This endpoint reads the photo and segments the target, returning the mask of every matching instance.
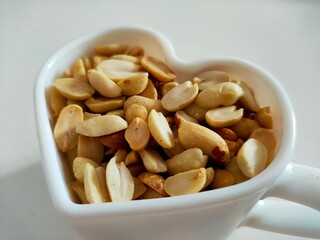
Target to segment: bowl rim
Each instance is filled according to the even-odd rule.
[[[42,158],[42,164],[47,184],[51,198],[56,208],[65,215],[72,217],[82,216],[90,217],[106,215],[118,216],[139,215],[170,211],[182,211],[187,208],[192,209],[205,207],[223,204],[247,197],[252,194],[259,192],[261,196],[281,174],[289,162],[292,155],[295,143],[296,127],[294,112],[290,101],[284,89],[278,81],[264,69],[253,63],[243,59],[232,57],[218,56],[196,60],[197,64],[204,64],[208,62],[221,61],[231,62],[255,69],[268,80],[268,84],[279,99],[283,112],[282,116],[285,123],[282,132],[281,147],[272,163],[259,175],[245,182],[229,187],[199,193],[161,199],[153,199],[125,202],[118,202],[98,204],[85,204],[83,205],[72,202],[68,195],[67,190],[61,191],[61,187],[66,185],[59,167],[59,161],[53,161],[58,155],[56,148],[52,146],[52,141],[47,140],[49,132],[52,135],[50,124],[48,119],[49,115],[47,107],[45,92],[47,82],[46,77],[52,67],[59,58],[67,51],[77,46],[103,35],[112,33],[114,31],[135,31],[146,34],[150,34],[156,38],[163,47],[166,57],[172,62],[179,64],[187,64],[176,56],[174,49],[170,41],[164,36],[156,30],[144,27],[128,26],[116,26],[118,27],[105,28],[92,32],[76,39],[59,48],[44,64],[38,74],[34,87],[34,100],[36,123],[38,137]]]

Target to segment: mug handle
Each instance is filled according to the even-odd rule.
[[[320,169],[303,165],[293,163],[289,163],[283,173],[276,181],[271,188],[251,211],[241,226],[246,226],[265,230],[275,232],[312,238],[320,238]],[[288,200],[296,203],[292,203],[283,201],[276,201],[268,197],[273,197]]]

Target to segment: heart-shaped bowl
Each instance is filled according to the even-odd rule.
[[[128,27],[121,27],[95,32],[80,38],[64,46],[50,57],[41,70],[35,85],[35,102],[36,120],[44,172],[50,194],[55,207],[85,239],[93,239],[222,239],[229,235],[241,222],[250,210],[281,174],[289,162],[293,149],[295,133],[295,126],[294,117],[291,105],[285,92],[278,81],[262,68],[257,65],[241,59],[225,57],[202,59],[195,62],[186,62],[179,59],[175,54],[173,46],[162,34],[146,28]],[[153,56],[167,63],[177,76],[176,81],[181,82],[192,79],[197,73],[207,70],[217,70],[227,72],[234,79],[246,82],[252,89],[260,106],[270,106],[274,124],[274,131],[277,141],[277,148],[275,157],[271,164],[261,173],[248,181],[229,187],[199,193],[167,198],[98,204],[78,204],[72,201],[71,194],[68,189],[68,185],[73,178],[65,158],[59,151],[56,146],[53,135],[53,125],[47,101],[47,90],[54,80],[60,76],[78,58],[92,54],[95,46],[107,43],[124,43],[130,46],[142,46],[145,50],[145,55]]]

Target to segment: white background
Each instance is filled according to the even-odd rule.
[[[41,158],[36,135],[33,101],[33,86],[39,70],[49,56],[66,43],[91,31],[113,26],[144,26],[152,28],[167,36],[175,48],[177,56],[185,60],[195,60],[200,58],[221,55],[234,56],[254,62],[268,70],[281,82],[291,99],[297,119],[297,139],[293,162],[299,163],[320,168],[320,5],[320,1],[300,1],[296,0],[286,1],[108,1],[68,1],[0,0],[0,239],[9,240],[30,239],[68,239],[83,240],[55,211],[49,196],[41,167]],[[319,218],[319,212],[288,202],[270,200],[276,207],[275,211],[283,211],[284,216],[289,215],[300,226]],[[296,236],[275,233],[242,226],[231,235],[229,239],[304,239]]]

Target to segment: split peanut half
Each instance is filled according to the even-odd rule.
[[[112,115],[102,115],[104,116],[99,116],[88,119],[78,124],[76,129],[77,133],[90,137],[97,137],[114,133],[127,128],[128,124],[125,120],[118,116]]]
[[[197,75],[195,79],[193,81],[198,84],[200,92],[201,91],[212,87],[216,84],[224,82],[229,82],[230,80],[230,76],[224,72],[218,71],[207,71]]]
[[[212,127],[218,128],[231,126],[240,121],[243,115],[243,110],[242,108],[237,110],[235,106],[230,106],[226,107],[223,107],[212,109],[206,112],[205,119],[206,117],[206,122]]]
[[[116,82],[120,81],[133,75],[141,70],[141,66],[132,62],[122,60],[112,59],[107,59],[98,64],[97,69],[99,71],[100,71],[105,74],[111,79]]]
[[[105,113],[109,111],[118,109],[122,107],[123,106],[126,99],[126,97],[124,96],[119,96],[121,97],[113,98],[99,97],[97,98],[91,97],[85,101],[86,106],[93,112],[98,113]]]
[[[148,56],[147,57],[143,57],[141,60],[141,64],[145,70],[146,70],[149,72],[156,78],[160,81],[162,82],[166,82],[173,81],[176,77],[176,76],[173,72],[164,62],[152,57]]]
[[[165,109],[172,112],[180,110],[186,107],[197,97],[198,91],[198,85],[196,84],[192,84],[191,81],[187,81],[175,87],[168,92],[164,95],[161,101],[162,104]]]
[[[242,81],[238,81],[237,84],[242,88],[243,92],[243,94],[239,100],[242,105],[243,106],[247,109],[254,112],[257,112],[260,108],[258,104],[255,99],[255,97],[251,89],[246,83]]]
[[[166,119],[161,112],[157,112],[153,109],[149,114],[148,120],[148,124],[151,134],[155,140],[156,140],[159,145],[165,148],[170,148],[174,146],[174,141],[172,131]]]
[[[125,165],[124,162],[117,163],[115,158],[112,158],[107,165],[106,170],[106,180],[110,196],[112,202],[123,201],[128,201],[132,200],[134,193],[134,181],[132,176],[130,172]]]
[[[241,87],[235,83],[229,82],[222,82],[224,83],[220,83],[216,84],[212,87],[204,90],[199,93],[196,99],[196,104],[197,104],[201,107],[208,109],[216,108],[217,107],[221,105],[224,106],[228,106],[232,105],[237,102],[239,98],[243,95],[243,91]]]
[[[122,54],[126,53],[129,48],[129,46],[125,44],[112,43],[112,44],[101,45],[95,48],[95,51],[99,54],[109,56],[120,54]]]
[[[83,122],[83,112],[82,108],[77,105],[72,104],[74,105],[69,105],[62,109],[55,126],[54,129],[54,135],[55,141],[59,149],[63,152],[69,151],[75,147],[76,147],[78,139],[78,134],[76,131],[77,126],[82,122]]]
[[[181,153],[177,154],[171,158],[165,161],[168,168],[168,172],[170,175],[174,175],[178,173],[194,169],[203,168],[205,167],[207,163],[208,157],[202,153],[201,149],[197,148],[191,148],[186,150]]]
[[[148,126],[147,122],[142,119],[138,117],[136,117],[129,123],[128,127],[125,131],[125,138],[126,140],[129,144],[131,149],[135,151],[139,151],[145,149],[149,141],[150,135],[149,127]]]
[[[206,182],[206,172],[205,168],[198,168],[200,169],[196,169],[176,174],[176,175],[168,177],[165,181],[164,185],[164,189],[168,195],[172,196],[176,196],[195,193],[199,192],[202,189]]]
[[[60,94],[69,99],[76,100],[85,100],[92,96],[95,91],[95,89],[88,83],[84,81],[73,78],[60,78],[56,80],[53,84],[59,92]]]
[[[213,160],[218,164],[223,165],[227,165],[229,161],[229,151],[228,146],[223,138],[219,135],[213,131],[199,124],[194,123],[186,121],[181,121],[178,132],[179,141],[183,147],[187,149],[190,148],[200,148],[203,152],[206,155]]]
[[[146,89],[148,82],[148,73],[146,72],[142,72],[133,74],[132,75],[117,82],[117,85],[122,89],[122,93],[127,96],[129,96],[136,95],[141,93]]]
[[[91,164],[87,163],[85,164],[84,173],[84,187],[86,195],[86,197],[89,203],[100,203],[108,201],[102,192],[98,175],[95,169]]]
[[[148,186],[163,196],[165,196],[167,195],[164,189],[164,184],[165,180],[161,175],[154,173],[148,172],[144,172],[139,175],[138,178],[141,182]]]
[[[260,141],[253,138],[250,138],[243,144],[239,151],[237,155],[237,163],[239,167],[242,172],[246,177],[251,178],[259,174],[266,167],[268,156],[268,152],[266,148]]]
[[[111,98],[120,97],[122,89],[114,82],[110,79],[103,73],[99,71],[92,69],[88,71],[88,75],[89,81],[92,87],[103,96]]]
[[[73,162],[73,172],[75,177],[79,182],[83,183],[84,181],[84,172],[85,166],[87,163],[91,165],[95,168],[97,168],[99,165],[99,163],[98,163],[93,160],[87,158],[81,157],[76,157]]]
[[[143,162],[143,164],[148,171],[152,173],[157,173],[166,172],[167,170],[167,166],[165,162],[159,152],[153,149],[144,149],[138,152]]]

